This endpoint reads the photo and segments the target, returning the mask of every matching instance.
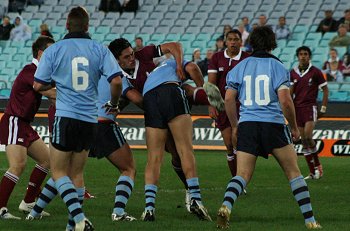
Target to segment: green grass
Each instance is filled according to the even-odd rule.
[[[166,154],[164,160],[156,203],[156,223],[146,223],[139,221],[131,223],[124,222],[112,223],[110,217],[114,203],[115,186],[119,173],[108,161],[102,160],[89,159],[86,169],[85,181],[87,188],[98,198],[84,201],[84,212],[92,222],[97,230],[183,230],[215,230],[215,223],[200,221],[195,217],[184,210],[184,192],[183,187],[171,167],[170,155]],[[248,195],[239,198],[231,215],[231,230],[304,230],[303,218],[293,197],[288,183],[274,158],[267,160],[259,159],[252,181],[248,187]],[[325,175],[321,180],[308,182],[315,215],[317,219],[323,226],[325,230],[349,230],[349,191],[350,179],[349,174],[350,158],[341,158],[321,158],[324,167]],[[222,201],[227,182],[230,178],[223,152],[196,152],[196,157],[202,193],[203,200],[214,220],[216,219],[216,213]],[[0,230],[12,231],[27,230],[47,230],[52,231],[65,229],[67,211],[60,198],[56,198],[46,210],[53,216],[39,221],[28,222],[23,220],[19,221],[8,221],[0,220]],[[127,212],[139,218],[144,208],[144,195],[143,191],[144,173],[143,173],[146,160],[146,151],[134,151],[138,171],[136,179],[135,188],[127,206]],[[27,169],[13,192],[8,205],[9,210],[15,215],[25,217],[17,208],[24,195],[26,186],[33,163],[30,160]],[[0,152],[0,175],[4,173],[8,167],[5,154]],[[304,158],[300,156],[299,163],[303,173],[308,173]]]

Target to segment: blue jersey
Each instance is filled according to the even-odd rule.
[[[116,60],[108,48],[84,35],[76,36],[73,34],[68,34],[64,39],[54,44],[46,49],[41,58],[39,65],[35,74],[35,81],[45,84],[50,84],[53,80],[56,84],[57,93],[56,100],[56,116],[72,118],[88,122],[97,123],[97,88],[100,77],[103,76],[110,81],[116,76],[121,74],[121,70]],[[111,92],[107,88],[106,91]]]
[[[242,61],[228,73],[226,78],[227,84],[226,88],[230,89],[234,89],[238,91],[238,97],[241,104],[240,109],[240,117],[239,122],[252,121],[277,123],[284,124],[284,117],[279,102],[277,91],[282,85],[289,87],[289,72],[278,59],[266,53],[259,52],[258,54],[249,57]]]
[[[177,65],[175,60],[173,59],[168,59],[163,62],[149,74],[145,83],[143,91],[143,95],[144,95],[149,91],[164,83],[169,82],[176,82],[180,83],[182,82],[178,76],[176,72],[176,67]],[[189,61],[183,61],[183,66],[185,67],[188,62]]]
[[[111,99],[110,89],[110,85],[106,78],[100,78],[98,85],[98,99],[97,103],[98,113],[98,117],[101,117],[106,118],[111,120],[116,121],[116,117],[115,116],[111,114],[107,114],[105,111],[105,108],[101,108],[105,105],[105,103]],[[122,73],[124,74],[122,80],[123,91],[124,93],[124,89],[129,88],[133,88],[133,87],[129,81],[125,76],[126,73],[124,72]]]

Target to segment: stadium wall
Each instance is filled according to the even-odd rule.
[[[320,156],[332,157],[337,156],[350,156],[350,118],[321,118],[318,122],[314,131],[313,139],[317,140],[317,147],[320,153]],[[213,120],[207,116],[192,116],[193,123],[194,127],[193,138],[194,149],[199,150],[225,150],[220,131],[216,128],[214,126]],[[143,115],[122,114],[118,116],[118,122],[125,137],[128,141],[131,147],[135,149],[146,149],[144,119]],[[45,143],[49,144],[49,134],[47,114],[39,113],[32,124],[33,128],[37,131],[44,141]],[[302,145],[298,142],[295,146],[297,153],[301,154]],[[0,146],[0,150],[4,151],[4,146]]]

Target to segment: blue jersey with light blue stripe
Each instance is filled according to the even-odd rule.
[[[260,52],[243,60],[228,73],[226,79],[227,84],[226,88],[230,89],[234,89],[238,91],[238,97],[241,104],[240,109],[240,117],[239,122],[251,121],[264,122],[268,122],[284,124],[284,117],[279,102],[277,91],[282,85],[289,87],[289,72],[277,58],[267,53],[262,53]]]
[[[144,95],[149,91],[164,83],[169,82],[176,82],[180,83],[182,82],[178,76],[177,75],[176,71],[177,63],[176,65],[176,60],[172,59],[168,59],[163,62],[149,74],[145,83],[143,91],[143,95]],[[185,65],[190,61],[183,61],[183,66],[187,66]]]
[[[35,76],[35,81],[45,84],[50,84],[53,80],[56,84],[57,91],[56,102],[56,116],[68,117],[88,122],[97,123],[97,88],[99,79],[102,76],[110,81],[117,75],[121,76],[121,70],[116,60],[108,48],[97,42],[92,40],[85,36],[78,38],[74,37],[62,40],[52,45],[46,49],[41,58]],[[105,90],[110,94],[109,88]],[[70,37],[69,34],[65,37]]]
[[[97,103],[98,113],[98,117],[101,117],[106,118],[111,120],[116,121],[116,117],[115,116],[111,114],[107,114],[105,111],[105,108],[101,108],[105,105],[105,103],[111,99],[110,89],[110,85],[106,78],[100,78],[98,85],[98,99]],[[122,81],[123,91],[127,88],[133,88],[131,84],[124,74]]]

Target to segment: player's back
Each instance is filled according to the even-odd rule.
[[[177,65],[175,60],[173,59],[168,59],[163,62],[156,68],[150,73],[145,83],[143,91],[143,95],[144,95],[150,90],[164,83],[169,82],[176,82],[180,83],[181,81],[176,72],[176,67]],[[188,61],[184,61],[182,66],[185,66]]]
[[[284,123],[284,120],[277,93],[278,88],[282,85],[289,86],[289,72],[278,59],[271,55],[265,53],[249,57],[242,61],[228,73],[227,78],[228,87],[236,89],[238,92],[239,100],[241,104],[240,113],[240,122],[249,121],[254,121],[278,123]]]
[[[99,43],[88,38],[71,38],[64,39],[54,44],[46,49],[39,65],[38,71],[35,75],[36,78],[51,73],[52,80],[55,81],[57,90],[56,110],[56,116],[60,116],[78,119],[90,122],[96,122],[97,112],[96,101],[97,103],[97,89],[99,78],[103,75],[108,78],[116,74],[120,71],[115,59],[106,47]]]

